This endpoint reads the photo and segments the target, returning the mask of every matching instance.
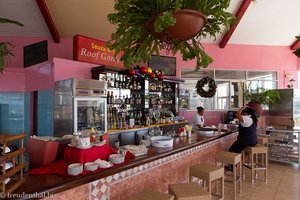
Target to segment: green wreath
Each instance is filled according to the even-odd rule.
[[[209,98],[214,96],[215,95],[217,86],[214,80],[214,79],[207,77],[205,77],[200,80],[199,79],[196,85],[197,93],[202,97]],[[208,91],[206,90],[204,90],[204,86],[208,85],[206,86],[208,86]]]

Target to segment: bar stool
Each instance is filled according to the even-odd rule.
[[[189,178],[190,182],[192,181],[192,177],[196,177],[203,180],[204,182],[203,186],[206,188],[206,182],[208,185],[208,193],[212,195],[211,189],[212,183],[213,182],[219,179],[220,179],[222,188],[221,196],[224,200],[224,168],[222,167],[203,163],[205,164],[199,164],[191,166],[190,165],[189,172]],[[221,195],[217,194],[215,195],[219,196]],[[217,188],[217,193],[218,191],[218,186]]]
[[[265,172],[265,182],[267,182],[268,161],[268,147],[259,145],[255,145],[257,146],[249,147],[245,148],[242,152],[243,162],[243,176],[245,179],[245,167],[251,169],[251,180],[253,185],[254,183],[254,172],[256,177],[257,177],[257,171],[260,170],[264,170]],[[261,155],[261,162],[259,162],[258,156]],[[248,154],[249,159],[246,159],[246,154]]]
[[[169,193],[175,196],[175,200],[211,200],[211,195],[200,186],[198,184],[194,183],[181,183],[179,184],[175,184],[169,185]],[[155,199],[156,200],[154,197],[153,200]]]
[[[239,193],[241,193],[242,189],[242,180],[241,182],[242,173],[241,154],[237,153],[230,152],[226,151],[216,152],[215,158],[217,165],[220,163],[222,163],[223,168],[224,166],[224,164],[228,164],[233,165],[233,185],[234,199],[236,199],[236,184],[239,183]],[[237,175],[237,166],[238,165],[239,172]]]
[[[269,138],[263,137],[257,137],[258,139],[258,144],[262,145],[263,146],[268,146]]]
[[[159,192],[147,189],[145,190],[144,190],[134,195],[127,200],[154,200],[152,199],[159,200],[174,200],[174,196],[172,195]]]

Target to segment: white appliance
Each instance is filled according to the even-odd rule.
[[[106,101],[107,93],[107,85],[106,81],[102,81],[89,79],[78,79],[73,78],[65,80],[59,81],[55,83],[54,96],[54,136],[61,136],[75,132],[93,127],[100,131],[107,132],[107,105]]]

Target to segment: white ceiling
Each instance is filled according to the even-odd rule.
[[[228,44],[270,45],[279,46],[290,46],[295,40],[295,36],[300,34],[300,28],[299,24],[300,14],[300,0],[255,0],[249,7],[229,41]],[[114,0],[47,0],[48,6],[56,26],[61,37],[71,37],[76,34],[81,34],[87,36],[105,40],[109,39],[110,34],[114,31],[114,27],[107,22],[106,15],[113,11]],[[0,24],[0,36],[46,37],[51,37],[47,25],[46,25],[35,0],[0,0],[0,17],[18,20],[26,26],[21,27],[11,24]],[[228,10],[235,13],[240,6],[243,0],[232,0]],[[219,35],[216,41],[209,39],[205,39],[203,43],[219,43],[223,35]]]

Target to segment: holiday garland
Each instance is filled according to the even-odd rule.
[[[160,70],[155,70],[151,67],[149,66],[147,67],[143,66],[138,66],[138,65],[134,67],[127,70],[127,76],[136,78],[141,77],[148,79],[148,78],[153,79],[157,78],[159,80],[163,80],[164,78],[164,73]]]
[[[214,80],[214,79],[207,77],[205,77],[200,80],[199,79],[196,85],[197,93],[202,97],[207,97],[209,98],[214,96],[215,95],[217,86]],[[208,85],[206,86],[208,86],[208,91],[204,90],[204,86]]]

